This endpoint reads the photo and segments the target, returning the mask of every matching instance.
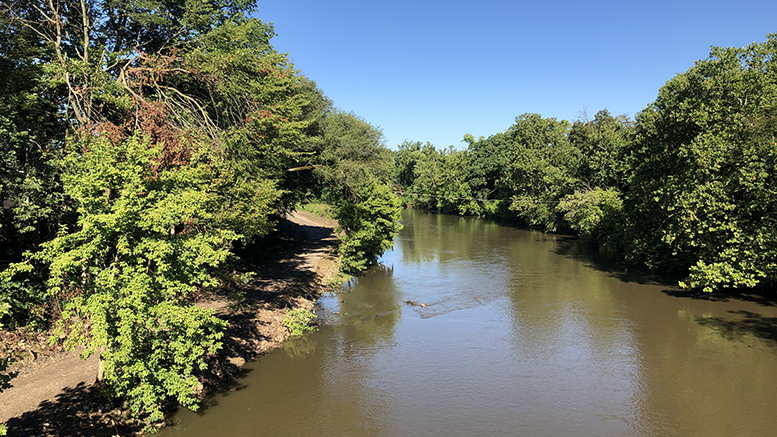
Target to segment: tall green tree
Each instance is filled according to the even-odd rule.
[[[547,231],[559,231],[563,225],[560,215],[556,211],[556,206],[563,196],[573,193],[578,183],[574,173],[579,159],[578,152],[569,143],[567,135],[571,125],[565,120],[558,121],[554,118],[544,118],[537,114],[524,114],[516,118],[516,123],[509,128],[506,134],[511,137],[512,145],[509,168],[511,173],[508,180],[509,187],[513,193],[510,207],[526,225],[539,227]]]
[[[422,158],[421,153],[421,149],[423,145],[421,142],[412,142],[407,140],[400,144],[394,154],[394,169],[392,173],[392,183],[400,192],[404,193],[413,183],[415,179],[415,168],[417,164]]]
[[[605,109],[596,113],[593,120],[578,120],[574,122],[569,132],[568,137],[571,146],[578,150],[580,158],[576,170],[576,177],[581,185],[589,189],[599,187],[604,189],[613,188],[620,189],[628,169],[625,157],[625,149],[633,134],[633,123],[625,115],[613,116]]]
[[[452,213],[464,215],[479,214],[482,210],[480,201],[474,198],[469,180],[470,172],[470,159],[467,151],[458,151],[450,147],[446,150],[434,150],[429,144],[423,151],[423,159],[416,163],[415,170],[416,177],[410,191],[416,206],[423,207],[446,213]]]
[[[412,180],[408,190],[404,193],[414,207],[426,209],[437,209],[437,197],[444,183],[444,152],[436,149],[430,142],[423,144],[417,143],[418,148],[413,147],[412,152],[413,165],[412,170]]]
[[[630,148],[635,168],[626,203],[632,231],[632,257],[644,260],[651,267],[690,272],[682,286],[710,291],[728,287],[751,287],[777,280],[777,182],[774,170],[777,166],[777,144],[774,139],[777,126],[777,35],[770,35],[766,42],[739,48],[713,48],[708,58],[697,62],[692,68],[669,81],[660,89],[658,98],[638,116],[636,140]]]
[[[574,192],[563,197],[555,210],[562,214],[567,226],[576,232],[582,241],[606,243],[615,248],[622,243],[624,223],[622,190],[629,170],[625,150],[633,134],[633,123],[625,116],[614,117],[605,109],[596,113],[593,120],[583,119],[575,121],[568,135],[569,143],[580,157],[574,172],[577,185]]]
[[[509,221],[514,219],[514,215],[508,209],[512,192],[509,187],[510,165],[510,159],[512,151],[512,141],[510,133],[498,133],[485,138],[481,138],[476,141],[471,135],[465,135],[464,140],[468,145],[469,159],[469,174],[467,178],[474,197],[480,202],[481,207],[479,213]]]
[[[240,278],[229,273],[232,243],[249,240],[273,230],[271,215],[293,205],[294,197],[285,198],[288,170],[309,147],[308,139],[311,87],[269,43],[273,26],[244,17],[252,2],[102,2],[75,0],[58,2],[9,2],[2,5],[2,20],[31,46],[42,47],[31,65],[44,65],[29,90],[50,92],[53,103],[35,114],[61,120],[61,129],[45,139],[47,149],[56,151],[51,179],[61,183],[62,209],[73,212],[73,220],[55,222],[56,237],[40,243],[2,273],[0,318],[13,318],[24,308],[16,297],[34,290],[36,278],[45,278],[39,293],[58,312],[60,329],[68,336],[67,346],[85,346],[84,356],[98,352],[105,365],[105,379],[115,394],[126,398],[134,413],[159,418],[161,402],[171,397],[192,408],[196,407],[195,388],[206,357],[218,349],[224,323],[191,303],[188,296]],[[19,158],[40,135],[21,128],[15,112],[0,121],[0,136],[12,152],[0,158],[16,168],[33,168]],[[4,172],[3,188],[16,185]],[[22,100],[9,91],[4,102]],[[45,211],[39,214],[51,222],[56,215]],[[5,66],[17,72],[23,63]]]
[[[57,164],[67,124],[59,117],[59,106],[63,103],[58,97],[59,90],[41,83],[46,71],[46,65],[42,60],[45,56],[45,46],[34,37],[34,33],[0,13],[0,111],[0,198],[2,205],[0,216],[0,265],[13,261],[19,261],[23,252],[56,235],[58,223],[72,220],[60,184],[56,178]]]
[[[394,165],[392,153],[385,147],[381,130],[355,115],[339,111],[332,111],[323,122],[323,135],[315,173],[328,192],[329,199],[333,204],[333,212],[343,232],[339,237],[338,249],[343,258],[342,267],[346,272],[356,273],[375,263],[380,255],[393,245],[393,239],[401,228],[400,219],[401,204],[398,198],[390,189],[390,177]]]

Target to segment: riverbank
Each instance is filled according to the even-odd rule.
[[[677,297],[668,286],[619,274],[590,258],[587,248],[567,238],[501,226],[481,220],[407,210],[402,214],[404,228],[380,263],[349,284],[347,293],[319,299],[321,320],[330,326],[285,344],[283,348],[251,364],[238,390],[209,398],[204,415],[182,411],[162,437],[266,436],[467,436],[471,435],[606,436],[695,436],[715,437],[774,435],[777,423],[777,305],[736,299],[701,299],[707,295]]]
[[[208,371],[202,375],[199,392],[202,397],[215,390],[229,388],[245,362],[252,360],[278,346],[290,335],[281,322],[290,309],[303,308],[310,309],[329,281],[337,275],[339,265],[331,250],[335,238],[332,231],[336,221],[302,211],[295,213],[279,224],[277,234],[241,251],[242,269],[255,273],[250,283],[226,287],[214,293],[194,297],[196,304],[212,310],[229,324],[223,339],[224,345],[219,354],[210,359]],[[97,359],[81,360],[76,352],[65,352],[59,344],[48,345],[46,334],[23,334],[1,331],[3,356],[12,352],[23,359],[11,368],[20,374],[11,382],[15,387],[0,393],[0,423],[7,422],[10,435],[63,436],[89,435],[94,437],[135,434],[143,426],[133,421],[119,403],[105,399],[100,386],[94,383],[97,372]],[[176,406],[172,404],[167,411],[173,412]]]

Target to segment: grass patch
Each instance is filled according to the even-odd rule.
[[[300,210],[306,211],[319,216],[334,219],[332,212],[332,206],[326,203],[312,202],[300,206]]]

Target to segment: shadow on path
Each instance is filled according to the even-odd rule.
[[[245,361],[255,359],[269,348],[276,346],[285,338],[285,327],[279,332],[281,310],[296,306],[301,299],[313,300],[321,293],[321,286],[317,272],[317,266],[321,259],[329,255],[334,238],[331,228],[316,225],[309,219],[297,215],[291,220],[281,220],[277,232],[249,246],[235,251],[241,259],[240,268],[243,272],[255,272],[248,284],[234,284],[204,297],[221,318],[229,322],[223,341],[223,349],[210,361],[210,367],[203,377],[211,388],[230,391],[244,388],[236,378],[249,372],[240,368]],[[120,409],[105,398],[97,386],[81,383],[74,387],[64,388],[54,399],[41,402],[35,410],[7,420],[8,436],[61,436],[108,437],[133,435],[140,428],[121,425],[126,418]],[[211,397],[203,402],[200,412],[216,401]]]
[[[61,394],[57,395],[55,401],[45,401],[40,404],[38,409],[8,420],[8,436],[35,436],[54,435],[62,437],[78,436],[91,437],[111,437],[117,435],[126,436],[136,432],[137,428],[131,429],[121,425],[122,419],[121,412],[117,409],[113,410],[114,405],[108,404],[101,395],[98,388],[82,383],[73,388],[65,388]]]

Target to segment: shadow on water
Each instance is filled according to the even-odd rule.
[[[664,290],[664,293],[674,297],[688,298],[698,300],[717,302],[728,302],[732,300],[736,300],[755,303],[767,307],[777,306],[777,294],[772,290],[766,287],[742,291],[733,289],[725,290],[721,292],[711,293],[676,289],[670,290]]]
[[[728,311],[732,314],[741,317],[737,320],[729,320],[719,317],[706,316],[696,317],[696,320],[700,325],[712,328],[725,339],[733,341],[742,341],[751,336],[758,338],[765,341],[771,346],[777,346],[777,317],[767,317],[754,312],[739,310],[741,311]]]
[[[564,236],[554,236],[557,246],[555,253],[581,262],[588,267],[604,272],[623,282],[631,282],[646,285],[655,285],[671,287],[661,291],[666,294],[674,297],[716,302],[727,302],[734,300],[757,303],[763,306],[777,306],[777,292],[773,286],[763,286],[758,288],[743,290],[729,289],[713,293],[698,291],[677,289],[676,284],[683,279],[684,274],[657,274],[646,269],[625,262],[621,255],[600,246],[588,245],[580,242],[576,237]]]
[[[579,241],[577,237],[558,235],[554,236],[557,246],[554,252],[559,255],[580,261],[586,266],[605,273],[623,282],[647,285],[656,285],[671,286],[681,278],[668,275],[660,275],[635,265],[626,263],[621,256],[613,251],[600,246],[585,244]]]

